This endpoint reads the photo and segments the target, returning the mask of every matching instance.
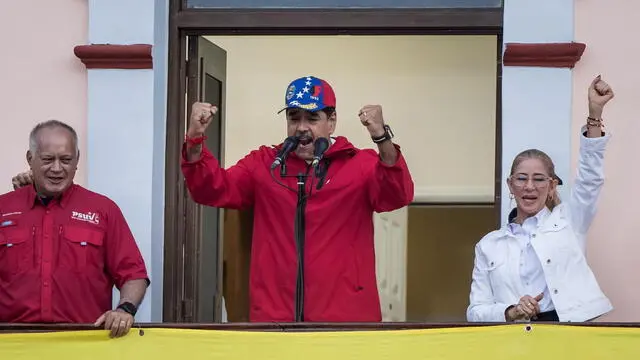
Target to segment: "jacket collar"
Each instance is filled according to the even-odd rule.
[[[326,152],[324,157],[331,158],[335,158],[344,156],[347,157],[351,157],[355,155],[358,151],[353,144],[348,141],[346,137],[339,136],[337,137],[332,137],[332,144]]]
[[[542,232],[556,231],[565,227],[568,222],[566,218],[566,205],[563,202],[555,207],[552,211],[546,211],[546,213],[540,212],[535,216],[538,217],[537,227],[541,233]],[[508,217],[508,223],[502,226],[498,232],[499,237],[509,237],[513,236],[509,227],[516,215],[517,211],[514,207],[511,211]]]
[[[534,223],[536,227],[539,227],[544,221],[550,213],[549,209],[545,206],[535,215],[531,218],[526,219],[525,221],[530,219],[534,219]],[[517,216],[517,208],[514,208],[509,215],[508,228],[513,232],[515,226],[519,225],[514,222]]]

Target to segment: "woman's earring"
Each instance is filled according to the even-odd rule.
[[[512,201],[515,197],[514,194],[510,193],[509,196],[509,197]]]

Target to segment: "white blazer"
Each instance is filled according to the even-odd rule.
[[[585,258],[587,232],[596,213],[596,204],[604,182],[603,161],[605,149],[611,135],[608,133],[598,138],[588,138],[583,135],[587,128],[583,127],[580,137],[580,149],[577,175],[569,199],[555,207],[532,235],[531,244],[542,264],[544,274],[552,300],[561,322],[583,322],[597,317],[614,309],[609,300],[601,290]],[[519,266],[521,248],[516,238],[507,231],[507,224],[500,229],[492,232],[483,237],[476,245],[469,305],[467,311],[467,320],[471,322],[496,322],[505,321],[505,311],[508,306],[518,303],[519,299],[525,295],[535,296],[538,294],[525,294],[520,278]]]

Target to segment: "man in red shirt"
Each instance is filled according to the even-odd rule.
[[[73,128],[55,119],[37,125],[32,131],[27,158],[32,178],[15,185],[33,182],[33,186],[24,186],[12,192],[0,195],[0,323],[93,323],[97,326],[103,325],[113,337],[125,335],[132,325],[137,308],[144,297],[149,281],[144,261],[121,210],[112,200],[73,183],[79,157],[77,135]],[[112,311],[112,291],[114,284],[121,291],[118,308]]]
[[[379,151],[355,148],[344,136],[332,137],[337,121],[335,93],[325,80],[310,76],[292,81],[285,94],[285,106],[288,136],[295,136],[291,153],[284,158],[282,151],[290,142],[276,146],[263,146],[253,151],[228,169],[222,169],[218,161],[203,145],[205,132],[218,108],[210,104],[196,102],[192,107],[186,141],[183,147],[182,170],[191,196],[197,203],[217,207],[254,210],[254,224],[250,276],[250,320],[256,322],[282,322],[298,320],[316,322],[381,322],[381,312],[375,270],[373,213],[396,210],[411,203],[414,193],[414,185],[406,163],[398,147],[391,141],[392,133],[383,120],[382,109],[379,105],[365,105],[357,115]],[[319,175],[308,179],[303,200],[305,218],[304,245],[296,244],[294,220],[298,202],[296,177],[283,177],[278,166],[271,166],[279,155],[289,175],[303,173]],[[304,281],[299,282],[298,247],[303,249]],[[302,282],[303,295],[302,310],[296,307],[296,290]]]

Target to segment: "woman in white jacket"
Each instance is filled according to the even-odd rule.
[[[585,258],[587,232],[596,212],[596,204],[604,181],[603,166],[604,153],[610,134],[603,131],[601,118],[604,106],[614,95],[612,89],[598,76],[593,81],[588,90],[589,115],[580,135],[580,149],[577,175],[568,201],[562,203],[557,194],[556,186],[562,183],[555,173],[553,162],[544,152],[534,149],[524,151],[515,157],[507,183],[516,205],[507,225],[486,235],[476,245],[469,306],[467,310],[467,320],[473,322],[529,321],[546,321],[579,322],[591,320],[612,310],[611,303],[601,290]]]

